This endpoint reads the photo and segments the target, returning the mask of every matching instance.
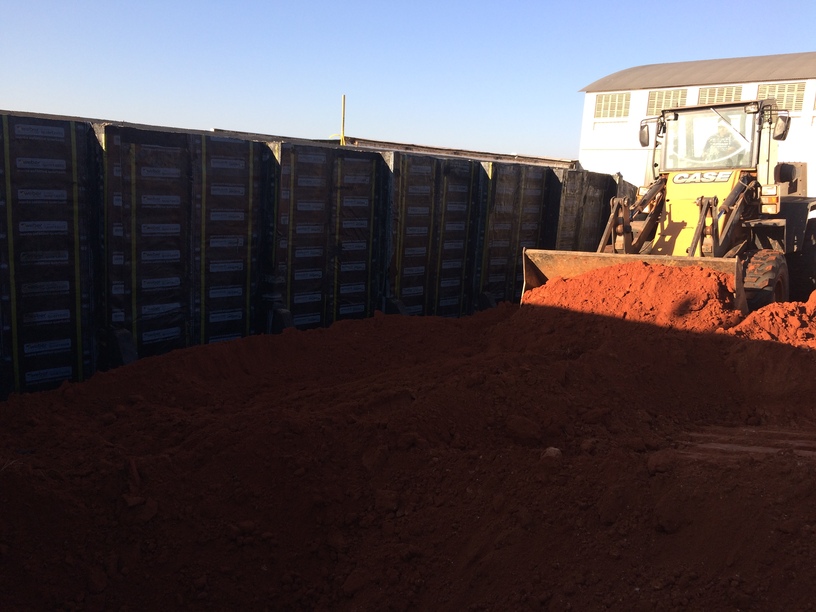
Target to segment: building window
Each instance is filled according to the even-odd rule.
[[[598,94],[596,98],[595,111],[595,118],[616,118],[629,116],[630,93],[605,94]]]
[[[725,86],[721,87],[712,87],[700,88],[699,93],[699,104],[713,104],[729,102],[740,101],[742,94],[742,86]]]
[[[803,106],[805,87],[805,82],[793,82],[789,83],[760,84],[758,90],[758,99],[767,99],[774,98],[780,108],[790,111],[801,111]]]
[[[686,106],[687,89],[675,89],[673,90],[658,90],[649,92],[647,111],[647,116],[651,116],[658,115],[664,109]]]

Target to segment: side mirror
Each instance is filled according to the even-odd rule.
[[[649,128],[648,124],[642,123],[639,129],[639,142],[642,147],[646,147],[650,145],[650,139]]]
[[[777,116],[777,120],[774,126],[772,136],[774,140],[784,141],[787,137],[790,126],[790,115],[781,115]]]

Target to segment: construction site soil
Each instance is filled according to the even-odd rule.
[[[772,304],[744,318],[734,310],[726,277],[698,268],[671,268],[635,263],[550,282],[529,294],[522,306],[507,304],[460,319],[390,315],[337,323],[328,328],[253,337],[151,357],[45,394],[13,395],[0,406],[0,610],[807,610],[816,603],[816,294],[810,301]]]

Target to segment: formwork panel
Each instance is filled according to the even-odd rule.
[[[95,246],[96,197],[91,128],[87,123],[27,116],[2,115],[0,142],[0,276],[2,280],[0,291],[0,339],[3,373],[0,393],[4,396],[11,391],[36,391],[54,387],[64,380],[82,381],[94,372],[96,356],[92,324],[94,304],[92,265],[92,250]]]
[[[108,330],[124,329],[130,333],[139,358],[190,346],[194,331],[192,324],[194,287],[192,249],[191,137],[187,134],[109,125],[103,128],[105,171],[105,271],[106,285],[105,324]]]
[[[195,135],[193,139],[193,194],[195,205],[195,216],[192,227],[193,237],[196,319],[198,326],[195,336],[196,342],[209,343],[230,340],[255,333],[257,324],[254,314],[257,309],[258,280],[260,274],[258,257],[261,220],[263,161],[264,145],[258,142],[224,137]]]

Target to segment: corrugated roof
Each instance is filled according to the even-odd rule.
[[[816,78],[816,52],[806,52],[788,54],[654,64],[629,68],[599,79],[581,90],[585,92],[600,92],[679,87],[693,85],[722,85],[754,82],[779,81]]]

